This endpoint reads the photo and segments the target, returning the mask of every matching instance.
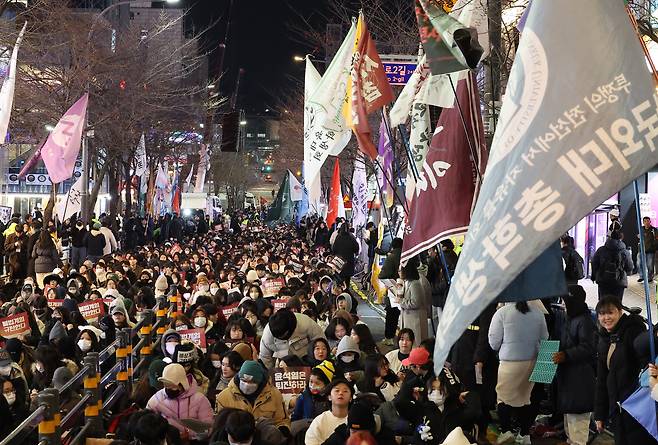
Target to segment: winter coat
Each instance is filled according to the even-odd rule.
[[[59,254],[56,247],[48,248],[41,248],[38,242],[34,247],[31,255],[35,260],[34,267],[35,273],[49,273],[59,266],[60,260]]]
[[[325,338],[324,333],[319,325],[311,318],[303,314],[295,313],[296,321],[296,329],[288,340],[277,339],[272,334],[269,325],[265,327],[260,343],[259,354],[259,358],[268,369],[273,370],[276,358],[282,358],[288,355],[297,355],[301,360],[307,352],[308,344],[317,338]]]
[[[524,361],[536,359],[539,349],[540,341],[548,338],[548,332],[546,323],[543,313],[531,306],[529,312],[524,314],[517,310],[514,304],[508,304],[501,308],[493,315],[488,335],[489,343],[492,349],[498,352],[500,361]]]
[[[409,328],[414,332],[415,337],[418,341],[428,338],[427,311],[427,303],[430,297],[426,295],[425,290],[422,285],[420,280],[409,281],[405,280],[404,285],[404,294],[400,301],[401,312],[400,325],[401,328]]]
[[[279,390],[268,382],[258,390],[260,391],[253,404],[249,402],[236,383],[237,375],[229,384],[227,388],[218,394],[216,401],[216,411],[218,412],[227,408],[233,408],[242,410],[251,413],[255,418],[264,417],[272,420],[277,427],[285,426],[290,429],[290,419],[287,415],[286,408],[281,394]]]
[[[409,413],[415,426],[415,435],[411,442],[413,445],[437,445],[443,443],[448,434],[457,427],[461,427],[464,432],[471,431],[480,418],[482,414],[481,406],[477,392],[471,390],[465,397],[465,403],[462,404],[456,396],[450,397],[446,400],[443,411],[439,410],[436,404],[428,401],[416,403],[413,410],[403,410]],[[433,438],[425,441],[421,439],[421,429],[428,426]]]
[[[312,395],[307,387],[299,396],[296,401],[295,407],[291,416],[291,421],[294,421],[304,419],[312,419],[324,412],[331,409],[331,404],[325,395]]]
[[[105,238],[105,245],[103,249],[103,255],[108,255],[114,252],[118,249],[118,245],[114,234],[110,228],[104,227],[100,227],[100,231]]]
[[[630,252],[626,249],[626,245],[620,240],[609,238],[604,245],[597,250],[592,258],[591,264],[592,268],[592,278],[597,284],[612,285],[623,287],[628,287],[628,281],[627,276],[633,269],[633,263]],[[603,274],[603,269],[607,263],[614,260],[618,255],[621,255],[621,267],[619,280],[615,282],[607,282]]]
[[[379,276],[379,279],[396,279],[399,277],[398,273],[400,262],[401,252],[401,248],[391,249],[386,257],[381,269]]]
[[[86,228],[78,229],[75,225],[71,230],[71,236],[72,234],[71,241],[73,247],[80,248],[85,247],[86,243],[85,243],[88,232]]]
[[[104,235],[99,231],[95,230],[91,230],[87,239],[87,255],[94,257],[99,257],[103,256],[106,243],[106,239]]]
[[[572,317],[568,317],[562,331],[560,341],[560,350],[566,354],[566,361],[558,365],[555,382],[557,386],[557,400],[558,412],[568,414],[580,414],[592,412],[594,405],[595,383],[596,379],[595,370],[596,363],[595,342],[595,334],[596,330],[588,308],[585,304],[584,309],[578,314]]]
[[[427,277],[432,287],[432,305],[436,307],[443,307],[449,290],[449,285],[446,277],[445,268],[440,258],[438,256],[429,260]],[[443,252],[447,265],[450,278],[453,276],[458,260],[458,255],[452,250],[447,250]]]
[[[213,423],[213,414],[212,409],[208,400],[203,393],[199,392],[195,381],[188,376],[188,381],[191,380],[189,388],[176,398],[172,399],[168,398],[164,389],[157,391],[149,400],[147,404],[147,409],[150,409],[160,414],[167,420],[169,424],[177,428],[180,432],[189,431],[192,439],[196,438],[196,434],[188,429],[178,421],[181,419],[194,419],[211,424]]]
[[[317,246],[327,246],[329,243],[329,231],[326,227],[324,228],[318,228],[315,233],[314,240],[314,244]]]
[[[397,445],[393,432],[384,426],[379,416],[375,416],[375,431],[371,432],[377,445]],[[334,432],[322,445],[344,445],[350,437],[350,430],[347,424],[341,424],[336,428]]]
[[[594,413],[594,419],[603,421],[607,420],[610,414],[618,409],[617,402],[623,401],[634,392],[638,385],[638,375],[643,366],[633,346],[636,337],[645,331],[645,326],[640,316],[623,314],[612,333],[602,329],[599,332],[596,391]],[[610,357],[608,367],[608,356],[611,343],[616,343],[615,348]]]
[[[658,248],[658,230],[654,227],[647,228],[643,227],[645,244],[645,253],[655,253]]]
[[[332,252],[345,261],[345,263],[341,272],[341,276],[350,277],[354,274],[355,262],[355,258],[359,251],[359,245],[355,238],[350,233],[339,233],[332,247]]]

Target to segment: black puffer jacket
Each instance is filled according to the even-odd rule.
[[[633,263],[630,252],[626,248],[626,246],[623,241],[614,239],[608,239],[605,244],[596,251],[592,259],[592,278],[599,284],[627,287],[628,283],[627,276],[633,269]],[[619,278],[614,282],[610,282],[609,278],[605,274],[606,264],[614,263],[620,261]]]
[[[617,403],[624,400],[633,393],[638,386],[638,377],[642,364],[634,348],[634,340],[646,330],[645,326],[640,316],[623,314],[613,332],[608,332],[602,329],[599,333],[600,338],[598,348],[596,393],[594,415],[595,420],[605,421],[613,411],[618,410]],[[610,358],[610,366],[607,365],[607,359],[611,343],[615,343],[615,348]]]
[[[595,337],[596,329],[587,306],[583,303],[582,308],[576,309],[572,315],[567,314],[567,319],[561,334],[560,350],[566,354],[566,361],[558,366],[556,378],[557,390],[558,412],[568,414],[580,414],[592,412],[594,404],[595,384],[596,380],[595,369],[596,364],[595,343]]]

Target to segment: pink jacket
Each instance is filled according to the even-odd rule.
[[[146,408],[159,413],[172,425],[178,429],[182,433],[187,432],[192,440],[196,438],[195,433],[184,426],[177,420],[190,418],[213,424],[213,412],[209,400],[200,391],[193,377],[188,390],[175,399],[168,398],[164,389],[158,390],[149,400]]]

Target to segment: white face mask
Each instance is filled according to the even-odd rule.
[[[195,327],[200,328],[205,327],[207,322],[205,317],[197,317],[195,318],[194,319],[194,323]]]
[[[429,392],[428,396],[428,400],[434,403],[440,408],[442,409],[444,405],[445,401],[445,395],[439,390],[433,390]]]
[[[4,376],[8,376],[11,374],[12,368],[11,364],[6,366],[0,367],[0,375]]]
[[[14,404],[16,400],[16,393],[14,392],[10,392],[12,393],[5,393],[3,394],[7,402],[10,406]]]
[[[35,364],[35,368],[38,372],[42,373],[46,370],[45,369],[42,363],[38,362]]]
[[[345,363],[350,363],[354,361],[355,357],[352,355],[345,355],[340,357],[341,361],[342,361]]]
[[[246,395],[250,395],[254,393],[257,389],[259,384],[255,383],[249,383],[241,381],[240,380],[239,388],[242,393]]]
[[[78,342],[78,346],[82,352],[87,352],[91,349],[92,343],[92,341],[91,340],[81,339]]]
[[[222,363],[221,361],[217,361],[213,360],[214,361],[211,361],[212,366],[216,369],[222,368],[221,367]]]
[[[173,356],[175,349],[178,344],[179,343],[166,343],[165,348],[168,354]]]

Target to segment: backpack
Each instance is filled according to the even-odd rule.
[[[606,255],[601,265],[599,276],[597,278],[600,283],[618,285],[623,281],[624,275],[622,252],[608,249],[608,255]]]
[[[565,275],[566,279],[571,281],[575,280],[579,280],[585,277],[584,270],[584,261],[577,251],[573,250],[569,256],[565,266]]]

